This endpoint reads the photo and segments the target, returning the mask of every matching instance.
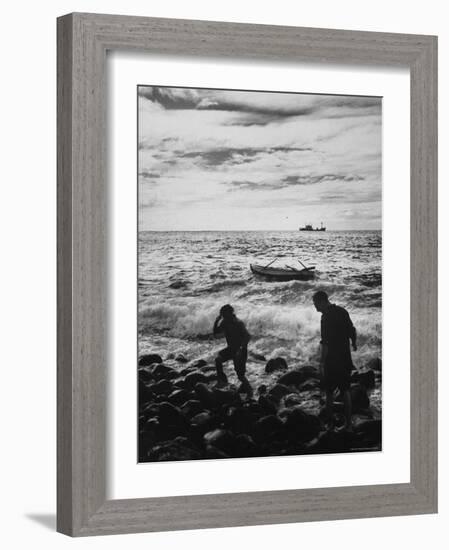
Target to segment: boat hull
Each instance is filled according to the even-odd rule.
[[[261,276],[268,280],[279,281],[283,281],[300,280],[305,281],[313,279],[315,275],[314,271],[309,269],[299,270],[291,270],[279,268],[273,268],[261,266],[256,264],[250,264],[250,268],[252,272],[256,275]]]

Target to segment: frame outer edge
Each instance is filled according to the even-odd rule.
[[[57,364],[57,507],[57,531],[72,535],[73,519],[72,452],[72,384],[71,373],[72,351],[72,241],[71,220],[72,195],[71,191],[72,179],[71,171],[72,161],[72,60],[73,37],[72,16],[68,15],[57,19],[57,230]]]
[[[431,342],[418,332],[428,321],[435,330],[436,278],[436,224],[432,214],[436,209],[436,133],[436,105],[431,98],[436,97],[436,38],[427,36],[279,27],[279,42],[270,50],[270,42],[277,40],[276,27],[272,26],[130,17],[74,13],[58,20],[58,172],[58,530],[72,536],[278,523],[377,516],[429,513],[436,510],[436,370],[435,333]],[[106,261],[107,199],[105,149],[105,57],[107,48],[128,48],[175,53],[184,45],[196,55],[203,55],[213,41],[213,53],[222,56],[240,55],[248,47],[252,56],[256,56],[259,45],[265,58],[283,59],[283,54],[292,59],[373,63],[411,66],[411,110],[416,113],[411,130],[423,133],[411,139],[412,209],[412,246],[418,247],[412,258],[412,293],[429,292],[429,299],[421,298],[412,309],[412,337],[420,337],[412,349],[412,377],[411,400],[419,409],[411,412],[412,484],[289,491],[258,494],[205,495],[106,501],[105,447],[106,419],[105,389],[107,353],[106,340]],[[204,520],[194,519],[192,512],[204,514]],[[251,36],[245,39],[245,27]],[[337,510],[339,500],[344,509]]]
[[[425,47],[410,70],[411,90],[411,285],[411,424],[413,428],[411,432],[411,480],[418,492],[427,498],[430,512],[437,512],[438,506],[438,428],[437,424],[438,406],[437,378],[438,364],[437,352],[438,336],[437,268],[438,254],[438,210],[437,205],[438,121],[437,117],[438,97],[437,37],[429,37]]]

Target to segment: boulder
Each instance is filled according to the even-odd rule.
[[[256,360],[261,361],[266,361],[265,355],[250,351],[249,354],[250,356]]]
[[[185,376],[184,383],[185,383],[185,387],[192,388],[198,383],[207,383],[208,379],[203,373],[199,372],[190,372]]]
[[[265,368],[265,372],[268,374],[280,370],[286,370],[289,368],[285,359],[281,357],[276,357],[278,358],[273,358],[269,360],[266,364]]]
[[[148,368],[149,367],[139,367],[138,372],[138,377],[139,381],[146,382],[152,382],[154,378],[151,372]]]
[[[264,383],[257,388],[257,393],[260,395],[265,395],[267,392],[267,387]]]
[[[176,406],[178,406],[182,405],[193,397],[195,397],[193,393],[183,389],[176,389],[168,395],[168,401],[172,404]]]
[[[270,415],[276,415],[277,409],[276,404],[270,398],[263,395],[261,395],[260,397],[259,395],[258,403],[260,407],[263,412],[263,416]]]
[[[217,406],[217,400],[213,391],[209,389],[205,383],[197,383],[194,388],[195,393],[199,401],[207,408],[213,408]]]
[[[367,389],[371,389],[375,387],[375,374],[374,370],[371,369],[367,370],[354,372],[351,376],[351,382],[356,382],[362,385]]]
[[[284,397],[284,406],[288,408],[293,407],[296,405],[300,405],[303,401],[303,397],[302,397],[297,393],[290,393]]]
[[[154,354],[147,354],[143,355],[140,357],[138,362],[139,366],[146,366],[150,365],[154,363],[162,363],[162,359],[160,355],[156,354],[152,353]]]
[[[371,369],[377,371],[381,371],[382,369],[382,360],[379,358],[373,358],[367,363],[366,367],[369,369]]]
[[[236,445],[235,456],[242,457],[253,457],[259,455],[259,451],[258,447],[251,436],[244,433],[237,435],[236,440]]]
[[[203,435],[217,428],[219,423],[219,419],[216,416],[209,412],[201,412],[196,415],[192,417],[190,421],[192,428],[195,432],[196,435]]]
[[[236,434],[244,433],[248,434],[252,433],[254,428],[255,420],[254,416],[251,411],[247,408],[241,407],[230,407],[227,412],[224,423],[226,428],[230,430]]]
[[[317,436],[320,431],[320,427],[321,425],[320,420],[317,416],[309,414],[304,411],[298,406],[288,409],[286,409],[279,414],[284,421],[285,427],[290,439],[304,441],[308,441]]]
[[[201,458],[201,451],[184,437],[177,437],[172,441],[165,442],[155,446],[148,452],[148,461],[169,461],[188,460],[192,460]]]
[[[179,353],[175,358],[176,361],[182,363],[187,363],[188,361],[188,359],[183,355],[185,354]]]
[[[318,371],[315,367],[311,366],[304,366],[304,367],[287,372],[278,379],[278,383],[290,386],[290,385],[297,386],[301,385],[302,383],[311,378],[319,379],[319,375]]]
[[[151,366],[149,370],[151,374],[156,380],[167,379],[177,375],[176,371],[172,368],[168,366],[163,363],[158,363]]]
[[[204,412],[204,405],[198,400],[193,399],[188,401],[182,405],[181,410],[186,417],[190,418],[201,412]]]
[[[352,412],[355,413],[362,411],[369,408],[370,402],[366,387],[360,384],[356,384],[351,386],[350,390],[352,401]]]
[[[150,388],[150,386],[146,384],[146,383],[139,379],[138,386],[139,407],[141,405],[149,401],[153,398],[153,393]]]
[[[242,400],[239,392],[233,389],[228,389],[214,388],[213,393],[215,402],[219,405],[232,405],[241,404]]]
[[[159,395],[163,395],[161,394],[167,395],[173,391],[173,383],[168,380],[161,380],[158,382],[150,385],[149,388],[154,394]]]
[[[195,369],[201,368],[207,365],[207,362],[203,359],[198,359],[200,360],[196,360],[191,363],[191,366]],[[212,368],[216,368],[214,367],[212,366]]]
[[[284,426],[280,418],[275,415],[268,415],[263,417],[256,422],[254,428],[254,440],[257,442],[266,442],[276,438],[280,436],[284,431]]]
[[[204,440],[206,447],[211,446],[216,448],[224,452],[230,456],[234,456],[236,448],[236,437],[229,430],[219,429],[215,429],[215,430],[208,432],[204,436]]]
[[[290,393],[290,389],[285,385],[280,383],[277,383],[270,389],[268,393],[268,397],[272,400],[278,403],[279,403],[280,399],[286,395]]]

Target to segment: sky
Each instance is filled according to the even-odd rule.
[[[138,86],[138,142],[139,230],[169,231],[222,230],[296,230],[307,222],[317,227],[322,221],[328,230],[381,229],[381,98],[373,97],[142,86]]]

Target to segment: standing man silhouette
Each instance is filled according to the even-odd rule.
[[[350,389],[350,379],[353,366],[350,345],[351,341],[353,350],[357,351],[357,337],[355,328],[347,311],[343,308],[329,302],[328,295],[323,291],[318,291],[313,296],[313,302],[317,311],[322,313],[321,322],[321,347],[320,370],[323,388],[326,392],[326,408],[329,419],[329,430],[334,428],[333,409],[334,391],[337,387],[343,394],[345,421],[345,429],[351,432],[352,428],[351,416],[352,412],[352,403]]]

